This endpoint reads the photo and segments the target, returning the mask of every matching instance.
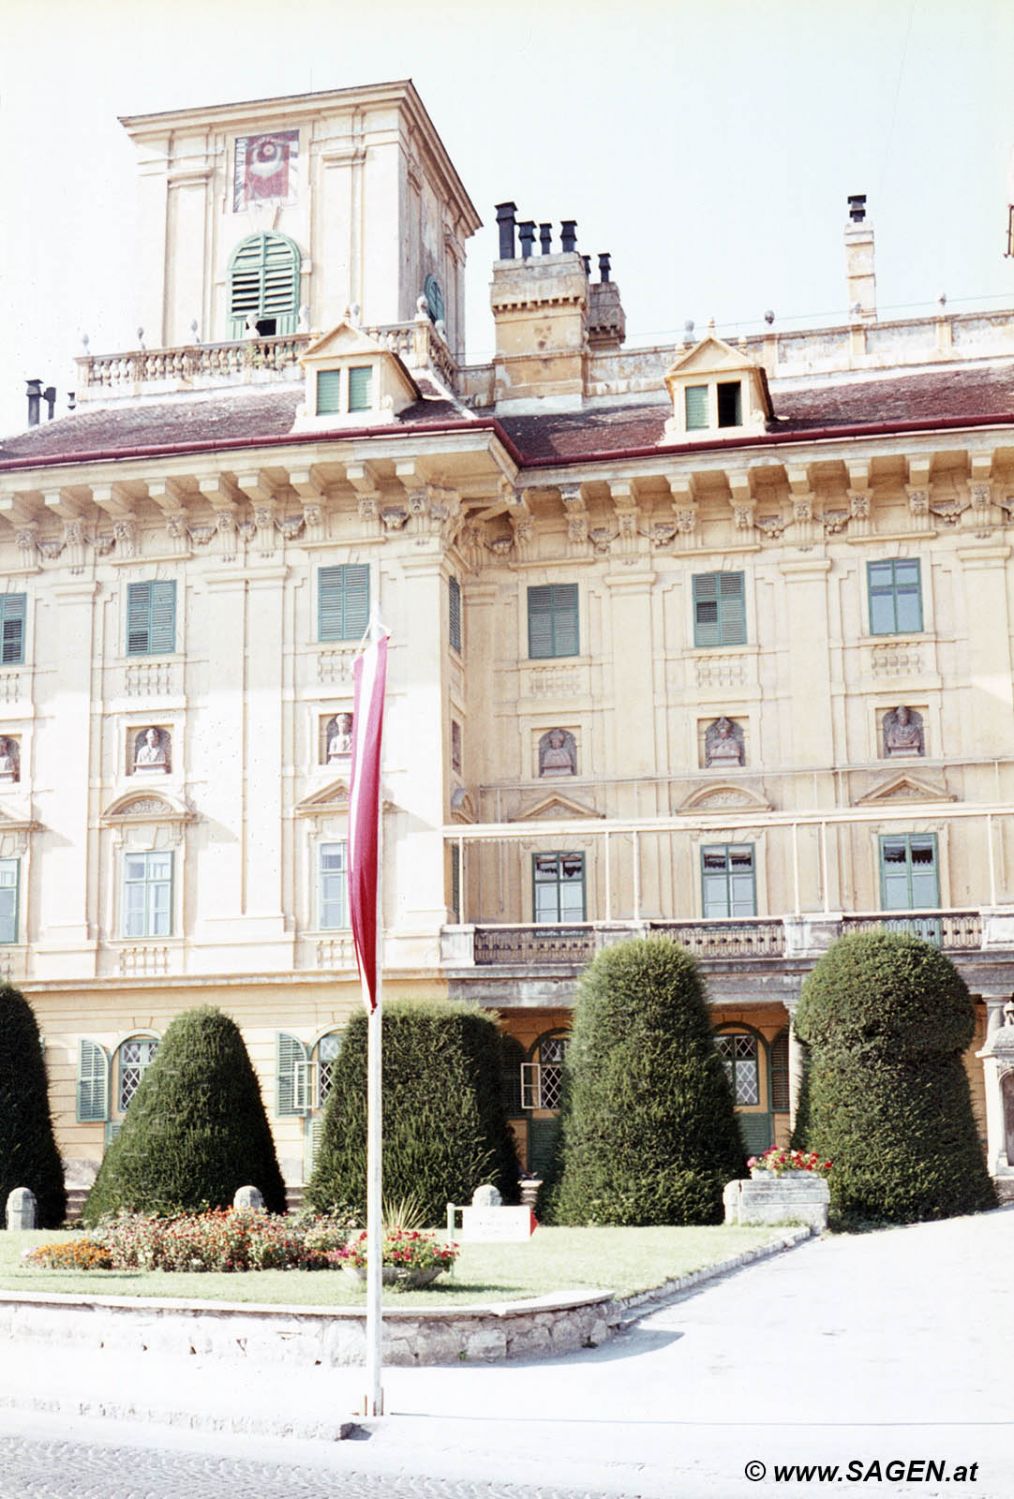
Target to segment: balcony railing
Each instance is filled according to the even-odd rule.
[[[844,916],[842,924],[843,933],[888,931],[911,935],[947,950],[976,950],[982,947],[982,919],[979,911],[965,911],[893,913],[870,913]]]
[[[565,925],[476,926],[474,936],[474,961],[476,965],[551,964],[572,966],[586,964],[594,957],[597,946],[594,926],[590,924]]]
[[[781,919],[750,918],[746,919],[691,922],[679,921],[649,921],[649,934],[671,936],[695,956],[710,958],[745,957],[781,957],[785,950],[785,929]]]

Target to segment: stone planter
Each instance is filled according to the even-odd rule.
[[[396,1285],[403,1289],[414,1289],[421,1288],[433,1283],[439,1275],[443,1273],[443,1267],[436,1266],[420,1269],[408,1270],[395,1266],[386,1266],[382,1266],[382,1284],[387,1285]],[[368,1268],[346,1265],[341,1267],[346,1276],[365,1286]]]
[[[820,1232],[827,1228],[829,1201],[828,1180],[811,1171],[787,1171],[779,1175],[753,1168],[750,1181],[734,1180],[726,1185],[723,1195],[726,1223],[742,1225],[775,1224],[805,1224]]]
[[[541,1179],[529,1178],[519,1180],[518,1184],[520,1189],[521,1204],[534,1212],[539,1192],[543,1184]]]

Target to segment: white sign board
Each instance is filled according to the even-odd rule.
[[[462,1242],[519,1242],[528,1240],[536,1227],[535,1216],[528,1206],[494,1206],[490,1207],[462,1207],[462,1230],[455,1236]]]

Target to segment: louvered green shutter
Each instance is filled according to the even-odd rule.
[[[89,1040],[81,1039],[79,1047],[77,1090],[77,1118],[79,1122],[102,1122],[108,1118],[108,1058],[102,1046]]]
[[[694,618],[694,642],[697,647],[716,645],[720,643],[719,607],[718,598],[718,574],[695,574],[693,582]]]
[[[243,241],[234,253],[229,270],[230,294],[230,331],[233,338],[243,338],[248,316],[255,322],[270,319],[275,321],[277,334],[294,333],[298,325],[299,300],[300,252],[294,242],[279,234],[260,233]]]
[[[174,580],[157,580],[148,582],[129,584],[128,589],[127,622],[127,655],[172,654],[176,648],[176,584]]]
[[[719,575],[719,588],[721,627],[721,644],[726,645],[744,644],[746,640],[745,593],[745,578],[743,573],[728,573],[724,572]]]
[[[745,587],[744,573],[723,573],[696,574],[693,581],[694,621],[694,644],[699,647],[746,644]]]
[[[18,942],[19,893],[19,859],[0,860],[0,944],[13,944]]]
[[[364,564],[343,564],[320,569],[318,576],[318,640],[359,640],[367,628],[370,607],[369,566]]]
[[[372,404],[372,386],[373,366],[368,366],[350,368],[348,372],[349,392],[348,411],[354,412],[371,410]]]
[[[685,422],[687,430],[698,430],[708,428],[708,386],[704,385],[686,386],[684,390],[685,406]]]
[[[316,411],[318,415],[340,413],[340,386],[341,374],[340,370],[318,371],[316,386]]]
[[[452,577],[448,579],[449,597],[449,638],[450,646],[460,653],[462,649],[461,606],[461,590],[458,578]]]
[[[2,629],[2,646],[0,646],[0,665],[22,664],[24,658],[24,628],[26,613],[26,594],[6,594],[0,600],[0,629]]]
[[[277,1033],[277,1112],[279,1116],[305,1115],[308,1110],[308,1077],[309,1067],[306,1048],[299,1039],[286,1033]]]
[[[528,588],[528,611],[529,657],[533,659],[569,656],[579,654],[578,587],[575,583],[562,585],[542,585]]]
[[[308,1182],[312,1176],[313,1168],[320,1146],[323,1132],[324,1116],[322,1110],[318,1110],[313,1116],[307,1118],[305,1123],[304,1146],[304,1181]]]

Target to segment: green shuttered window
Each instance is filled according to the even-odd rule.
[[[343,640],[359,640],[365,632],[369,620],[370,600],[369,566],[364,564],[341,564],[321,568],[318,574],[318,637],[320,641]]]
[[[685,422],[687,430],[700,430],[708,427],[708,386],[704,385],[686,386],[684,390],[685,406]]]
[[[528,587],[528,627],[529,657],[533,659],[579,655],[578,584],[555,584]]]
[[[127,616],[127,655],[169,654],[176,650],[176,581],[158,580],[128,585]]]
[[[316,387],[316,411],[318,415],[335,414],[340,413],[340,394],[341,370],[318,371]]]
[[[702,872],[703,914],[705,919],[751,917],[756,914],[755,868],[753,845],[718,845],[705,847],[701,849]]]
[[[0,597],[0,664],[5,665],[21,664],[24,660],[24,636],[26,612],[26,594],[7,594]]]
[[[462,649],[462,632],[461,587],[457,578],[452,577],[448,579],[449,602],[449,641],[452,648],[460,653]]]
[[[880,851],[882,910],[933,909],[939,905],[939,888],[936,834],[915,835],[898,834],[880,836]]]
[[[19,859],[0,860],[0,944],[13,944],[18,942],[19,912]]]
[[[372,388],[373,366],[350,367],[348,373],[349,392],[348,397],[348,408],[350,412],[366,411],[372,409]]]
[[[277,1033],[277,1113],[281,1116],[306,1115],[309,1110],[309,1060],[306,1047],[298,1038],[286,1033]]]
[[[79,1122],[104,1122],[108,1116],[108,1089],[109,1069],[108,1058],[102,1046],[90,1040],[82,1039],[79,1046],[77,1089],[77,1118]]]
[[[282,234],[261,232],[242,241],[233,254],[229,269],[229,297],[230,337],[237,339],[244,337],[249,317],[264,336],[295,333],[298,328],[300,272],[300,252],[294,242]]]
[[[923,630],[920,564],[919,559],[898,559],[867,563],[870,624],[870,633],[875,635],[917,633]]]
[[[693,580],[694,623],[694,644],[698,647],[745,644],[747,639],[745,604],[745,575],[740,572],[721,572],[696,575]]]

